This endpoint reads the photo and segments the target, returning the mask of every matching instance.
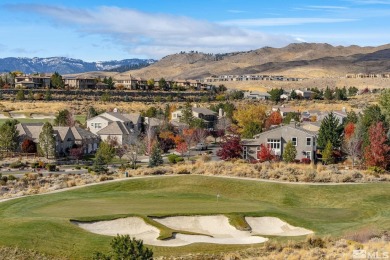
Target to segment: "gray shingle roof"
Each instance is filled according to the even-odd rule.
[[[119,135],[130,134],[129,130],[126,127],[123,123],[118,121],[113,121],[115,122],[112,122],[106,127],[97,132],[97,134],[102,135]]]
[[[201,113],[205,115],[215,115],[218,113],[216,112],[215,112],[209,109],[205,108],[202,108],[194,107],[193,106],[192,111],[197,113]]]
[[[93,133],[86,130],[77,126],[73,127],[72,126],[71,130],[76,140],[93,139],[95,139],[99,137]]]

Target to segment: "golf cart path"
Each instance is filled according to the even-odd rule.
[[[9,198],[0,199],[0,203],[21,198],[36,196],[46,195],[58,193],[92,186],[118,182],[135,180],[139,179],[156,178],[164,178],[182,176],[184,175],[166,175],[162,176],[160,175],[158,176],[138,176],[126,178],[122,178],[118,179],[101,182],[92,183],[84,185],[65,188],[38,194],[27,195]],[[272,183],[290,185],[303,185],[322,186],[354,185],[367,184],[371,183],[319,183],[297,182],[290,182],[274,180],[263,179],[246,177],[224,176],[211,175],[195,174],[191,174],[188,176],[202,176],[218,178],[230,179],[252,181],[265,182]]]

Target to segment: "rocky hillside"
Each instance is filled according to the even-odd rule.
[[[115,71],[122,72],[130,69],[143,68],[157,61],[149,59],[128,59],[117,61],[86,62],[82,60],[63,57],[37,58],[15,58],[11,57],[9,58],[4,58],[0,59],[0,72],[21,71],[25,73],[48,73],[57,71],[61,74],[80,73],[92,71]]]
[[[290,76],[303,77],[343,76],[347,73],[378,73],[390,71],[390,44],[377,47],[361,47],[354,45],[346,47],[342,46],[334,46],[327,44],[305,43],[299,43],[295,44],[291,44],[283,48],[276,48],[266,47],[252,51],[213,55],[201,53],[183,53],[170,55],[147,67],[139,70],[131,71],[132,75],[145,78],[158,78],[163,76],[169,79],[190,79],[206,77],[211,75],[234,74],[281,74]]]

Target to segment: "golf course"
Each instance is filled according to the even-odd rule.
[[[56,193],[14,199],[0,203],[0,246],[6,246],[33,249],[51,256],[78,259],[90,258],[95,251],[109,251],[112,236],[92,233],[74,224],[74,222],[91,222],[131,217],[137,217],[160,230],[159,239],[169,239],[174,233],[193,234],[190,232],[183,232],[164,225],[164,221],[155,221],[162,217],[189,216],[211,216],[216,215],[228,217],[230,224],[240,230],[245,230],[249,227],[244,217],[276,217],[293,226],[313,231],[318,236],[341,237],[354,231],[369,227],[376,230],[390,230],[390,185],[386,183],[352,184],[346,185],[319,185],[276,183],[206,176],[181,175],[183,176],[159,176],[143,178],[131,178],[120,181],[79,188]],[[189,245],[174,247],[151,246],[156,256],[167,255],[177,255],[198,252],[227,252],[250,247],[263,247],[262,243],[247,245],[234,245],[194,243]],[[305,239],[305,236],[286,237],[280,236],[261,236],[271,240]]]

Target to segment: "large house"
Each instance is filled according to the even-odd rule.
[[[58,127],[54,126],[53,128],[56,145],[55,146],[56,155],[59,156],[69,155],[70,149],[75,145],[83,148],[84,155],[95,152],[98,148],[100,141],[98,136],[88,131],[77,126],[73,127]],[[43,123],[21,123],[17,125],[17,129],[19,132],[19,140],[29,139],[38,145],[39,141],[39,136],[42,130]]]
[[[51,83],[51,77],[47,75],[41,74],[43,75],[29,75],[19,76],[15,77],[15,87],[18,88],[49,88]]]
[[[89,77],[91,78],[85,77],[72,77],[68,76],[70,77],[64,77],[64,83],[66,87],[76,89],[96,89],[97,79],[95,78]]]
[[[118,75],[120,76],[116,76],[114,81],[115,83],[115,87],[118,88],[121,86],[122,87],[125,89],[133,89],[131,90],[140,89],[146,89],[148,88],[147,84],[147,80],[145,79],[140,78],[136,78],[130,75]]]
[[[292,123],[275,128],[264,132],[254,136],[254,139],[246,139],[242,140],[243,152],[243,158],[248,160],[259,159],[257,156],[261,144],[268,146],[272,149],[275,155],[282,157],[283,155],[284,148],[288,141],[292,141],[293,145],[296,147],[297,153],[296,159],[300,160],[303,158],[308,158],[311,160],[316,160],[316,150],[317,136],[316,132],[313,132],[299,126],[296,122],[292,122]]]
[[[271,95],[269,93],[256,91],[246,91],[248,92],[244,92],[244,97],[245,99],[258,100],[266,100],[270,99]]]
[[[218,120],[218,113],[209,109],[205,108],[196,107],[192,107],[192,114],[194,118],[197,118],[203,120],[206,128],[214,128],[214,127]],[[177,110],[173,112],[172,113],[172,121],[179,121],[182,116],[182,110]]]
[[[137,113],[127,114],[116,112],[105,112],[93,118],[87,120],[87,126],[89,130],[93,133],[98,135],[102,140],[106,140],[109,138],[115,138],[120,145],[124,144],[131,143],[132,139],[139,135],[142,125],[141,119],[141,115]]]

